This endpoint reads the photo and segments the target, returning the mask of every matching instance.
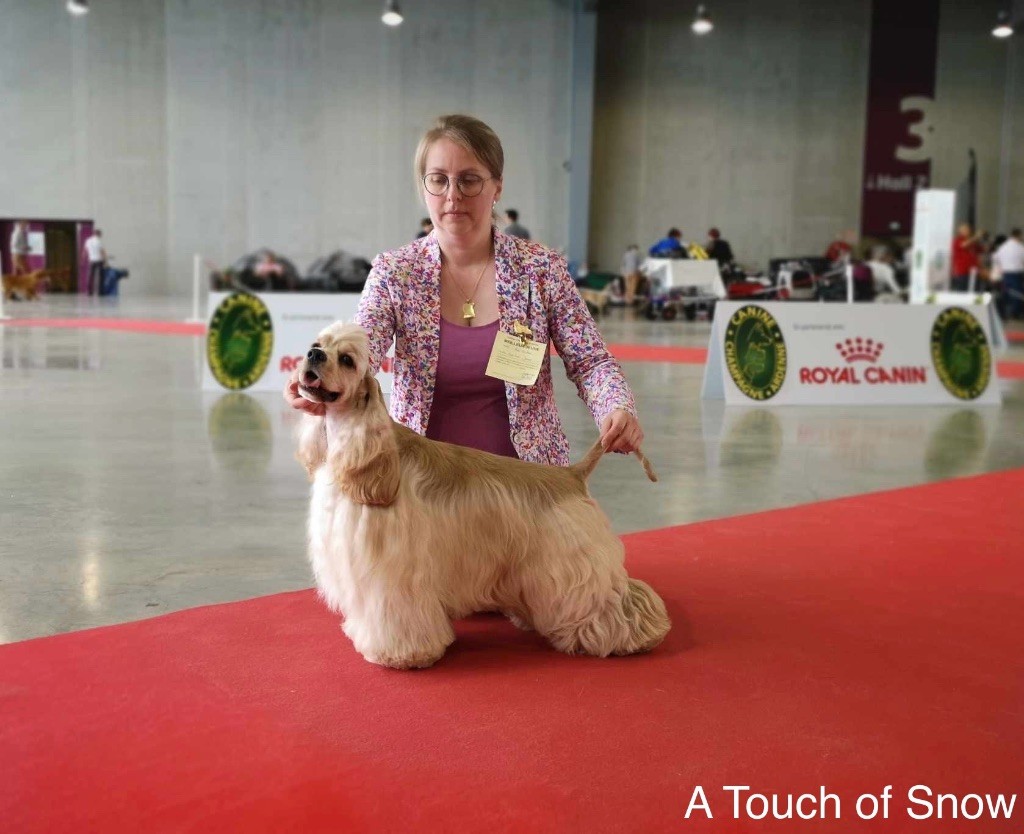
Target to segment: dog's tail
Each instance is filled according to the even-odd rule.
[[[588,451],[582,460],[570,467],[575,473],[585,480],[590,476],[605,453],[599,439]],[[650,481],[657,482],[658,478],[650,462],[639,448],[633,453],[642,464],[645,472]]]

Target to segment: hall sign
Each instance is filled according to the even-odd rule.
[[[865,124],[861,213],[861,232],[866,236],[909,235],[914,212],[915,191],[930,187],[936,111],[935,103],[940,9],[940,0],[872,0],[870,45],[868,59],[867,107]]]
[[[988,310],[983,306],[835,304],[785,302],[765,303],[719,302],[716,306],[702,393],[705,399],[725,399],[727,404],[782,405],[999,404],[1000,395],[991,348]]]
[[[357,311],[360,295],[354,294],[211,292],[208,299],[208,321],[203,381],[203,390],[246,390],[252,392],[281,392],[320,331],[338,320],[352,321]],[[389,395],[392,385],[391,360],[389,356],[378,376],[384,393]]]

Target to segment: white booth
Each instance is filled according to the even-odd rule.
[[[202,386],[204,390],[245,390],[253,392],[281,392],[321,329],[339,320],[352,320],[358,310],[359,293],[290,293],[210,292],[208,299],[208,324]],[[386,395],[391,393],[393,379],[390,356],[384,363],[378,378]]]
[[[717,304],[702,392],[704,399],[725,399],[725,403],[766,406],[803,405],[999,404],[1000,394],[991,343],[990,324],[984,308],[978,306],[834,304],[803,304],[783,302],[749,303],[728,301]]]
[[[911,304],[969,305],[981,308],[988,319],[992,347],[1000,350],[1006,348],[1007,340],[992,297],[990,293],[964,292],[950,292],[952,246],[954,238],[956,192],[951,190],[923,189],[916,192],[910,285],[910,300]]]
[[[662,289],[667,290],[691,288],[697,290],[696,294],[722,299],[726,297],[726,291],[717,262],[713,260],[647,258],[641,268],[642,272]]]

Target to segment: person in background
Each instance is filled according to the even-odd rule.
[[[293,289],[290,283],[290,277],[284,264],[279,260],[274,252],[270,250],[263,250],[259,260],[253,268],[253,274],[264,282],[268,289],[276,291],[287,291]]]
[[[1001,272],[1002,280],[1002,295],[1005,314],[1008,319],[1021,318],[1024,313],[1024,242],[1022,242],[1022,232],[1020,228],[1014,228],[1009,236],[993,254],[993,266]]]
[[[509,209],[505,212],[508,223],[503,230],[506,235],[510,235],[525,240],[530,240],[531,236],[529,230],[518,223],[519,217],[518,211],[514,209]]]
[[[666,258],[685,259],[689,257],[686,246],[682,239],[682,232],[678,229],[673,227],[668,231],[667,235],[652,246],[649,250],[649,256],[653,258]]]
[[[416,236],[416,239],[425,237],[433,231],[433,224],[430,218],[426,217],[421,220],[421,229]]]
[[[826,251],[825,256],[832,265],[848,264],[852,257],[852,245],[850,241],[854,235],[852,231],[838,233],[836,239],[831,242]]]
[[[267,278],[272,277],[278,277],[284,274],[284,267],[278,260],[274,252],[269,250],[264,250],[261,254],[260,259],[257,263],[254,269],[256,275]]]
[[[107,256],[102,239],[102,229],[96,228],[84,244],[84,252],[89,264],[87,291],[89,295],[100,295],[102,291],[103,271],[107,260]]]
[[[719,229],[713,227],[708,232],[708,241],[705,247],[709,257],[717,262],[720,268],[726,267],[732,263],[734,259],[734,255],[731,246],[728,241],[722,238]]]
[[[895,259],[888,245],[881,244],[871,247],[867,264],[873,275],[874,287],[876,300],[891,301],[899,301],[902,297],[902,292],[896,279],[895,264]]]
[[[555,403],[550,350],[543,350],[539,377],[533,385],[517,385],[486,374],[489,356],[499,333],[513,334],[516,321],[529,328],[536,342],[555,347],[567,374],[594,417],[605,451],[630,452],[640,448],[643,437],[632,393],[619,365],[611,354],[569,273],[565,259],[553,250],[499,231],[495,209],[503,188],[504,150],[491,127],[468,115],[443,115],[422,137],[413,160],[421,194],[435,227],[433,234],[375,258],[354,321],[369,333],[370,371],[375,373],[394,342],[394,380],[389,412],[395,421],[426,437],[533,462],[568,465],[569,447]],[[292,407],[313,415],[324,415],[325,406],[302,397],[296,373],[285,388],[284,397]]]
[[[627,305],[632,305],[636,299],[637,289],[645,280],[640,270],[641,260],[641,255],[637,244],[630,244],[623,255],[620,269],[625,285],[624,300]]]
[[[971,274],[979,269],[981,249],[980,241],[985,233],[981,232],[974,234],[971,225],[967,223],[962,223],[952,244],[951,277],[950,289],[955,292],[967,292],[970,284]]]
[[[10,245],[12,256],[12,271],[14,275],[26,274],[29,272],[28,257],[31,252],[31,248],[29,244],[26,221],[20,220],[15,223],[11,238]]]
[[[979,244],[979,250],[982,255],[983,261],[985,256],[994,251],[994,245],[992,236],[988,231],[983,231],[980,233]]]
[[[993,274],[994,270],[993,265],[994,253],[1006,238],[1005,236],[996,235],[995,239],[989,232],[984,232],[979,242],[979,264],[975,286],[975,292],[994,292],[998,289],[995,285],[998,279]]]

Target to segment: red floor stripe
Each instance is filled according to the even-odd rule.
[[[1015,380],[1024,379],[1024,362],[1016,361],[1004,361],[997,361],[997,370],[999,378]]]
[[[0,818],[11,832],[327,831],[656,832],[1018,831],[1023,810],[1018,796],[1013,821],[974,820],[911,821],[906,793],[915,784],[943,793],[1021,793],[1024,730],[1024,563],[1022,559],[1024,471],[1014,471],[626,536],[629,570],[661,591],[675,623],[668,640],[649,656],[603,660],[564,657],[495,615],[459,622],[458,641],[435,669],[412,674],[382,670],[361,660],[313,593],[302,592],[186,611],[161,618],[0,647],[0,747],[5,765],[0,787]],[[817,793],[822,785],[841,799],[841,818],[806,822],[735,821],[725,785],[748,785],[761,792]],[[890,820],[858,821],[856,798],[894,786]],[[715,818],[683,817],[696,785],[704,787]]]
[[[615,357],[621,361],[660,362],[687,364],[702,364],[706,362],[707,348],[616,343],[609,343],[608,348]]]
[[[35,327],[69,329],[94,329],[164,335],[206,335],[205,324],[138,319],[83,318],[61,319],[15,319],[0,321],[0,324],[13,327]],[[612,343],[607,346],[614,356],[621,361],[658,362],[703,365],[706,361],[707,349],[696,347],[666,346],[620,343]],[[997,363],[998,373],[1001,378],[1017,380],[1024,379],[1024,362],[1003,360]]]
[[[706,362],[707,350],[702,348],[662,346],[651,346],[632,344],[613,343],[607,346],[614,356],[621,361],[658,362],[701,365]],[[1024,362],[1019,361],[1001,360],[997,362],[997,372],[1000,378],[1015,380],[1024,378]]]
[[[13,319],[0,321],[1,325],[13,327],[34,327],[68,329],[93,329],[166,335],[206,335],[206,325],[202,323],[193,323],[140,319],[92,318],[65,318],[63,319]]]

